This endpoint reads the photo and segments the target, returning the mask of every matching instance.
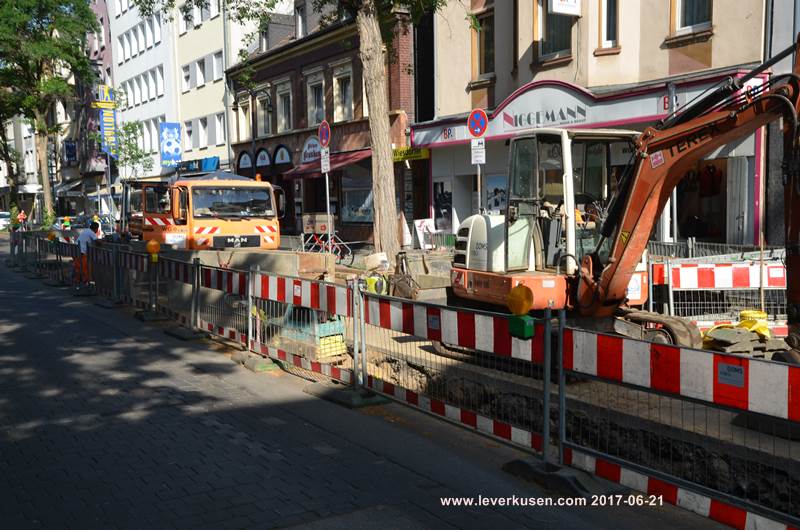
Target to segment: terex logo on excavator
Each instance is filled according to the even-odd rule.
[[[674,157],[674,156],[700,144],[712,138],[712,134],[717,134],[719,131],[717,125],[711,125],[689,136],[685,139],[667,148],[670,157]]]

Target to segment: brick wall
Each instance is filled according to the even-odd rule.
[[[410,120],[414,121],[415,98],[414,91],[414,60],[413,29],[410,23],[406,24],[399,23],[396,27],[392,51],[388,65],[389,77],[389,110],[401,110],[405,112]]]

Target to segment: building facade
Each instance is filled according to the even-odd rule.
[[[258,176],[282,187],[287,194],[287,214],[281,229],[290,234],[301,233],[303,213],[325,213],[328,195],[336,231],[347,241],[366,241],[372,238],[372,178],[395,178],[398,206],[408,221],[421,215],[428,217],[429,195],[428,161],[419,153],[411,154],[401,148],[407,147],[407,130],[414,116],[413,33],[400,30],[400,18],[392,56],[386,66],[392,144],[396,149],[395,174],[377,177],[372,174],[368,109],[359,55],[359,41],[354,21],[341,17],[322,28],[310,2],[296,1],[295,6],[295,32],[290,41],[261,53],[253,54],[249,60],[228,71],[234,95],[235,120],[232,130],[232,147],[237,171],[244,175]],[[321,146],[317,135],[319,125],[324,119],[331,124],[331,170],[327,195],[319,160]],[[253,68],[255,85],[247,87],[236,81],[244,68]]]
[[[733,11],[721,0],[590,0],[558,3],[578,6],[577,16],[554,13],[552,0],[470,0],[468,7],[479,23],[479,30],[463,22],[464,3],[450,2],[433,20],[434,64],[431,120],[412,125],[412,146],[431,149],[431,173],[437,229],[454,232],[462,220],[476,212],[478,190],[475,166],[471,166],[466,116],[473,107],[488,110],[487,153],[481,192],[483,204],[505,191],[508,160],[507,139],[523,131],[543,126],[607,127],[644,130],[728,76],[739,76],[763,59],[765,3],[759,0],[742,0]],[[695,166],[677,191],[677,214],[674,224],[666,207],[660,236],[664,239],[694,237],[700,240],[750,244],[757,241],[763,222],[765,151],[763,130],[735,144],[719,150]]]
[[[151,154],[153,163],[150,171],[146,172],[139,168],[119,168],[119,176],[123,178],[155,176],[164,173],[160,163],[160,124],[164,122],[175,122],[179,119],[176,68],[174,24],[158,13],[146,18],[141,17],[134,4],[127,0],[113,0],[110,9],[110,27],[113,43],[112,77],[116,87],[119,91],[117,105],[117,127],[128,120],[136,120],[142,124],[139,146]]]

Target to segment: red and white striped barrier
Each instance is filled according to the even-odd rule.
[[[200,279],[202,287],[208,288],[242,296],[246,296],[248,292],[248,288],[247,284],[248,278],[248,273],[205,267],[201,267]]]
[[[491,353],[499,356],[510,357],[542,364],[544,357],[544,324],[536,323],[534,337],[529,341],[510,336],[509,330],[508,317],[504,315],[483,314],[467,311],[422,304],[396,299],[390,299],[373,295],[366,295],[365,320],[367,324],[421,338]]]
[[[349,317],[353,316],[352,301],[352,292],[349,287],[302,279],[260,274],[257,278],[254,287],[254,297],[327,312],[333,314]]]
[[[566,370],[596,377],[603,380],[619,382],[674,395],[794,421],[800,421],[800,367],[765,360],[684,348],[571,329],[565,329],[563,346],[564,364]]]
[[[725,263],[697,264],[682,263],[670,264],[670,278],[673,289],[685,290],[696,289],[758,289],[761,285],[761,266],[757,263],[748,262],[739,264]],[[782,264],[770,264],[764,266],[765,288],[777,289],[786,288],[786,270]],[[654,263],[653,268],[653,285],[667,285],[667,263]]]
[[[250,350],[277,360],[282,361],[303,369],[324,375],[332,379],[340,381],[346,384],[351,384],[353,380],[353,374],[352,370],[335,366],[329,364],[309,360],[305,358],[265,344],[255,341],[251,341],[250,346]]]
[[[166,278],[175,280],[184,283],[192,283],[191,272],[191,265],[188,263],[170,260],[166,260],[162,259],[159,264],[159,268],[160,276]]]
[[[256,232],[262,234],[262,237],[265,243],[271,244],[275,242],[275,238],[277,234],[277,228],[272,225],[258,225],[254,228]]]
[[[773,530],[789,530],[791,527],[716,499],[702,495],[662,480],[637,472],[601,458],[597,458],[568,448],[565,452],[565,460],[567,464],[648,495],[661,496],[663,501],[740,530],[768,529]]]
[[[247,336],[243,333],[239,333],[236,329],[219,326],[207,321],[200,319],[199,324],[200,329],[233,341],[243,344],[247,344]]]
[[[171,218],[167,217],[146,216],[144,219],[144,224],[148,226],[171,226],[175,224]]]
[[[219,227],[199,227],[194,230],[196,244],[202,246],[211,244],[211,237],[197,237],[199,236],[203,236],[216,234],[219,230]]]
[[[768,320],[768,327],[771,332],[773,337],[788,337],[788,324],[786,320]],[[739,322],[732,320],[720,320],[716,321],[704,320],[700,321],[693,321],[693,322],[703,334],[704,333],[713,327],[725,324],[730,324],[734,325]]]
[[[377,378],[373,376],[368,376],[368,386],[376,392],[413,406],[424,411],[447,419],[485,434],[493,436],[538,452],[542,451],[543,440],[540,434],[520,429],[504,422],[484,416],[475,412],[445,403],[444,401],[428,397]]]

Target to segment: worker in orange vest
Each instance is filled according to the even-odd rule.
[[[20,230],[25,230],[26,228],[26,224],[27,216],[24,210],[20,210],[20,211],[17,217],[17,220],[20,226]]]

